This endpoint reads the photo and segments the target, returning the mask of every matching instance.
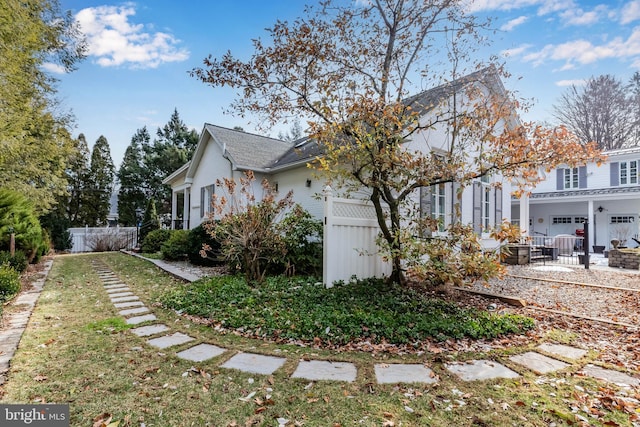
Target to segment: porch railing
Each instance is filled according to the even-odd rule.
[[[186,222],[186,229],[189,229],[189,220],[175,219],[173,221],[173,229],[183,229]]]

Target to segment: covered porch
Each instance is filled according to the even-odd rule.
[[[611,249],[611,239],[619,240],[621,246],[637,247],[640,233],[639,223],[640,205],[640,191],[636,188],[612,188],[603,190],[579,190],[559,192],[535,193],[512,201],[512,222],[519,224],[525,235],[533,240],[553,238],[560,235],[582,237],[585,220],[589,225],[588,242],[584,242],[589,252],[601,252]]]
[[[172,174],[163,180],[163,184],[171,186],[172,190],[171,217],[171,229],[182,229],[186,230],[190,229],[191,191],[192,184],[187,176],[187,172],[190,162],[188,162]]]

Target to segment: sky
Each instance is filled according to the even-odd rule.
[[[256,128],[256,120],[224,113],[235,96],[235,90],[208,86],[189,75],[189,71],[200,66],[207,56],[219,57],[228,51],[243,59],[248,59],[253,51],[252,38],[267,38],[266,29],[279,20],[293,20],[303,14],[305,3],[318,0],[190,0],[182,2],[171,0],[142,0],[131,2],[107,0],[60,0],[61,8],[72,12],[86,37],[89,49],[87,57],[73,73],[64,74],[52,64],[44,65],[59,80],[58,93],[63,110],[72,112],[76,119],[73,135],[84,134],[90,146],[102,135],[108,139],[114,164],[119,168],[125,150],[137,130],[146,126],[153,139],[157,129],[167,124],[175,108],[187,127],[201,131],[205,122],[228,127],[240,126],[247,131],[265,134]],[[640,71],[640,0],[474,0],[469,10],[483,17],[493,17],[493,26],[499,30],[492,38],[492,46],[478,53],[480,60],[488,61],[491,53],[501,57],[512,77],[503,81],[505,86],[522,98],[530,100],[534,106],[522,115],[523,120],[553,122],[553,106],[571,85],[581,85],[591,77],[609,74],[626,83],[636,71]],[[289,128],[283,126],[272,130],[271,137]]]

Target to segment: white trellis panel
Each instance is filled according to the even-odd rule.
[[[324,214],[323,259],[323,283],[330,288],[334,282],[342,280],[346,281],[355,276],[359,278],[376,277],[382,277],[389,274],[391,270],[390,264],[384,261],[378,252],[376,241],[379,231],[375,210],[371,203],[365,201],[333,197],[330,187],[326,188],[324,194]]]

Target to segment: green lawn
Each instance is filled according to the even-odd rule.
[[[340,352],[246,338],[236,333],[222,333],[160,306],[160,302],[186,286],[145,261],[117,253],[91,255],[65,256],[56,258],[43,292],[12,363],[9,381],[0,389],[3,403],[53,402],[70,404],[72,426],[91,426],[97,417],[109,414],[118,426],[278,426],[277,418],[289,420],[288,426],[528,426],[566,425],[565,418],[576,421],[571,409],[587,405],[604,390],[595,380],[563,374],[547,375],[544,381],[508,362],[506,352],[496,351],[486,354],[441,354],[403,355],[388,353]],[[150,307],[162,323],[198,339],[231,350],[216,359],[196,364],[176,358],[174,349],[158,351],[130,332],[109,300],[91,264],[92,259],[105,263]],[[483,381],[467,383],[459,381],[443,368],[443,361],[468,359],[481,356],[501,362],[522,374],[518,380]],[[374,382],[373,363],[421,362],[430,366],[440,379],[436,385],[379,385]],[[315,382],[290,378],[299,360],[309,358],[352,362],[359,368],[355,383]],[[284,356],[288,362],[272,376],[253,375],[219,368],[236,350]],[[598,418],[590,418],[591,425],[630,425],[628,413],[601,404]],[[252,399],[240,399],[254,392]]]

